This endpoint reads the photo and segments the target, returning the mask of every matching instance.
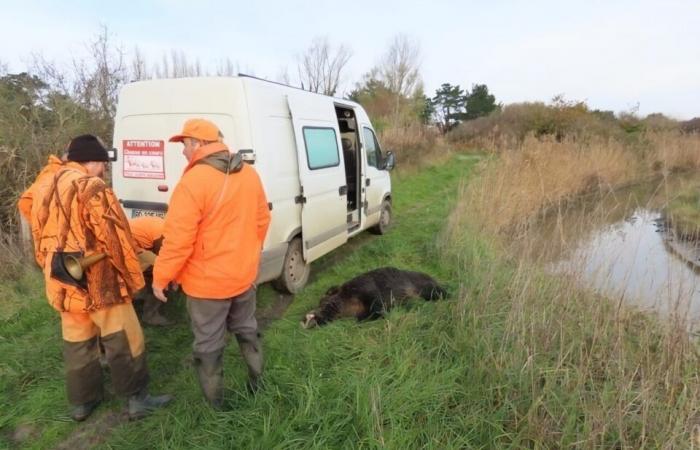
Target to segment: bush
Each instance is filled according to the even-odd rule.
[[[388,128],[383,130],[380,134],[380,140],[383,152],[392,151],[396,155],[397,165],[398,169],[419,167],[449,155],[449,152],[440,137],[440,132],[436,129],[415,124],[414,126],[397,128]]]
[[[622,140],[636,137],[646,131],[670,131],[679,129],[679,123],[659,113],[651,114],[642,120],[633,112],[624,112],[616,116],[612,111],[590,110],[585,103],[568,101],[560,96],[554,98],[550,104],[539,102],[517,103],[508,105],[486,117],[464,122],[448,134],[449,141],[478,147],[493,151],[506,150],[521,144],[529,134],[537,138],[552,137],[559,141],[569,138],[576,140],[588,139],[593,136],[604,139],[614,138]]]
[[[681,123],[680,126],[681,130],[685,133],[700,133],[700,117],[697,117],[690,120]]]

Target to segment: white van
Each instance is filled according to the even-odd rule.
[[[167,142],[170,136],[178,133],[188,118],[206,118],[218,125],[231,152],[241,152],[245,161],[254,166],[261,177],[268,198],[272,219],[265,243],[258,282],[275,281],[275,287],[294,293],[303,288],[309,277],[310,263],[347,242],[348,238],[368,229],[380,234],[386,233],[391,221],[391,185],[389,173],[395,163],[392,152],[383,154],[367,114],[359,104],[306,91],[245,75],[234,77],[207,77],[141,81],[126,85],[121,91],[115,120],[112,183],[128,217],[165,214],[170,196],[186,164],[181,144]]]

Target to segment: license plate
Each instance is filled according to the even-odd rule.
[[[133,218],[144,216],[151,216],[164,218],[165,216],[165,212],[161,211],[150,210],[144,209],[132,209],[131,216]]]

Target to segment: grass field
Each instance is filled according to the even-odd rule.
[[[153,392],[175,393],[175,404],[145,420],[129,424],[123,419],[121,399],[110,398],[87,423],[77,425],[68,420],[63,384],[59,322],[43,298],[41,279],[31,273],[2,288],[4,303],[0,309],[1,392],[0,441],[9,448],[202,448],[288,449],[295,448],[689,448],[699,395],[696,357],[687,335],[648,316],[574,287],[566,281],[549,277],[529,263],[500,254],[486,237],[471,232],[466,190],[480,157],[456,155],[447,163],[394,177],[395,227],[384,237],[363,234],[314,265],[314,276],[306,290],[296,297],[281,319],[271,322],[263,334],[266,357],[266,388],[253,397],[244,391],[245,371],[234,344],[227,347],[225,369],[230,411],[215,414],[204,404],[189,360],[191,337],[182,300],[166,304],[166,314],[179,320],[173,329],[146,329]],[[304,313],[316,305],[324,290],[359,273],[386,265],[428,272],[448,286],[452,296],[445,302],[417,302],[391,312],[385,320],[359,324],[347,319],[316,330],[302,330],[298,323]],[[266,311],[275,306],[277,295],[267,285],[260,290],[259,310]]]
[[[692,184],[679,190],[674,197],[669,203],[665,211],[666,216],[676,233],[685,238],[693,240],[697,240],[700,235],[700,187],[696,184]]]
[[[166,304],[166,314],[177,319],[178,325],[169,329],[146,328],[148,354],[152,377],[151,391],[174,393],[178,399],[165,411],[138,423],[123,423],[121,399],[111,398],[88,423],[78,426],[69,420],[63,385],[60,328],[55,312],[47,305],[39,273],[30,273],[4,288],[0,327],[1,383],[0,442],[9,447],[48,448],[62,444],[69,447],[101,445],[122,448],[206,448],[401,447],[418,442],[429,443],[446,429],[460,430],[458,417],[449,425],[430,412],[453,396],[455,369],[444,371],[438,361],[447,355],[449,342],[440,334],[433,335],[434,315],[444,315],[448,306],[416,303],[412,309],[393,312],[387,321],[361,324],[346,320],[315,331],[301,330],[298,319],[314,305],[327,288],[371,268],[390,265],[429,272],[448,282],[451,272],[440,263],[435,240],[454,201],[459,181],[468,174],[474,160],[462,158],[449,165],[428,169],[418,174],[395,178],[395,228],[385,238],[365,234],[313,265],[314,277],[306,290],[296,297],[283,318],[270,324],[264,335],[267,389],[252,398],[244,390],[245,372],[235,344],[227,347],[225,371],[232,411],[215,414],[204,405],[189,358],[192,340],[182,300]],[[266,285],[260,291],[259,310],[271,306],[277,294]]]

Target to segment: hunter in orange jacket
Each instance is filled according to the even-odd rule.
[[[87,170],[81,163],[68,161],[45,190],[40,192],[41,202],[35,203],[32,212],[32,232],[35,237],[35,252],[46,255],[44,266],[49,301],[56,310],[64,312],[87,312],[120,303],[130,302],[132,294],[144,286],[143,278],[128,224],[116,197],[100,178],[88,176]],[[87,287],[82,288],[59,280],[50,274],[56,269],[58,253],[78,253],[83,256],[99,253],[107,253],[109,257],[86,269]]]
[[[147,253],[155,259],[155,255],[159,253],[163,240],[164,218],[153,216],[141,216],[128,220],[132,235],[139,249],[149,251],[139,255],[140,260]],[[152,267],[148,267],[143,273],[146,283],[146,287],[134,295],[134,300],[143,300],[142,314],[140,316],[142,323],[155,326],[166,326],[174,323],[161,314],[160,310],[163,303],[154,297],[151,289],[152,279]]]
[[[37,251],[45,255],[44,272],[47,296],[50,304],[60,313],[68,398],[73,407],[71,417],[77,421],[85,420],[102,400],[102,371],[98,356],[98,339],[104,348],[115,392],[128,398],[129,418],[138,418],[168,403],[170,396],[153,397],[147,393],[148,375],[143,334],[131,302],[132,295],[145,284],[127,221],[116,197],[101,178],[109,161],[107,150],[94,135],[82,135],[73,139],[68,148],[67,161],[36,197],[31,210],[32,227]],[[82,274],[68,271],[72,258],[81,260]],[[84,259],[91,256],[101,257],[88,266]]]
[[[211,299],[229,299],[249,289],[256,281],[262,248],[270,220],[268,203],[257,172],[244,162],[238,172],[226,174],[231,155],[226,145],[218,141],[199,147],[193,155],[172,195],[165,222],[164,241],[154,268],[154,287],[165,288],[171,280],[180,283],[184,292],[190,296]],[[243,210],[256,212],[247,216],[236,213]]]
[[[136,243],[140,249],[150,250],[157,254],[162,244],[164,225],[164,219],[156,216],[143,216],[131,219],[130,218],[129,223],[132,235]]]
[[[261,181],[254,168],[242,162],[240,155],[230,153],[228,148],[221,140],[223,136],[216,125],[205,119],[192,119],[185,122],[181,134],[171,137],[169,142],[183,142],[183,153],[189,162],[180,181],[173,192],[165,222],[164,241],[155,263],[153,287],[154,295],[162,301],[167,300],[162,289],[174,280],[180,283],[187,297],[187,307],[194,336],[193,361],[204,396],[213,408],[223,408],[223,355],[226,344],[226,332],[234,334],[248,369],[249,377],[248,386],[252,391],[258,388],[263,369],[263,351],[255,317],[256,299],[256,280],[264,241],[270,221],[270,212]]]

